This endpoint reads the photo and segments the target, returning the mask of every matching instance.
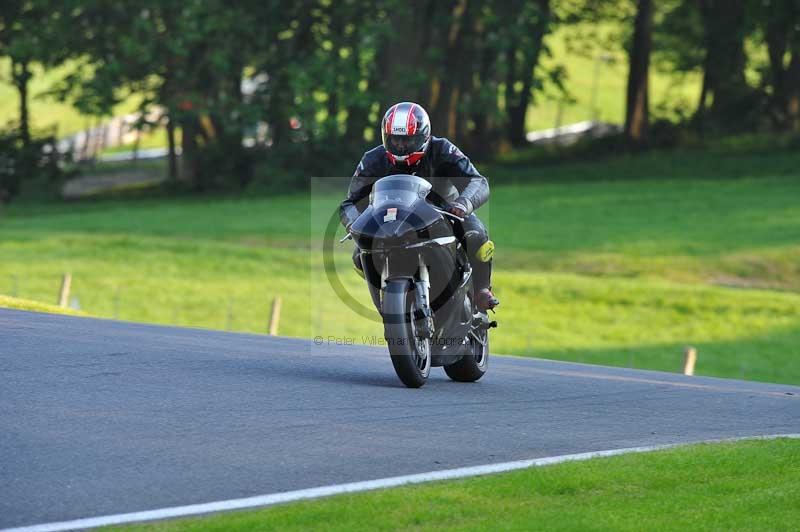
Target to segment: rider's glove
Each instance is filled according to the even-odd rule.
[[[466,215],[467,208],[465,205],[458,203],[451,203],[448,207],[448,212],[463,219]]]

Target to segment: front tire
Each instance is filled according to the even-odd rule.
[[[393,366],[399,378],[407,387],[418,388],[425,384],[429,375],[431,366],[431,339],[417,337],[414,315],[416,309],[413,285],[407,280],[389,281],[384,290],[384,295],[382,305],[385,335]]]
[[[446,373],[452,380],[459,382],[474,382],[482,378],[488,368],[489,349],[488,330],[472,330],[469,336],[469,344],[470,352],[457,362],[443,367]]]

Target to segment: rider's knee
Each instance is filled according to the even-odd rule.
[[[488,235],[485,231],[471,230],[464,233],[464,241],[466,245],[466,249],[470,259],[476,259],[481,262],[487,262],[491,260],[493,256],[495,247],[494,243],[489,239]]]
[[[492,260],[494,253],[495,249],[495,245],[492,240],[488,240],[482,244],[475,253],[475,257],[481,262],[488,262]]]

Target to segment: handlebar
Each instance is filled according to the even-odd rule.
[[[435,207],[434,208],[435,210],[440,213],[444,215],[464,223],[465,219],[466,218],[459,217],[453,214],[448,211]]]

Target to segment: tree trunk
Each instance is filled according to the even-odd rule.
[[[467,59],[461,55],[466,14],[469,5],[468,0],[458,0],[454,4],[447,17],[449,25],[438,30],[444,38],[436,45],[442,49],[441,69],[434,74],[430,87],[430,96],[428,110],[433,128],[437,129],[439,135],[453,138],[456,134],[457,124],[457,112],[460,94],[458,86],[458,70]]]
[[[168,181],[176,181],[178,177],[177,166],[176,146],[175,135],[175,126],[172,112],[168,112],[166,127],[168,144]]]
[[[518,77],[516,65],[517,61],[516,56],[519,45],[519,39],[512,37],[505,52],[506,73],[504,86],[504,96],[506,120],[507,123],[505,136],[509,147],[515,144],[512,131],[520,127],[514,122],[520,118],[514,114],[514,102],[515,96],[514,89],[515,81]]]
[[[332,88],[328,95],[327,108],[327,117],[326,121],[328,125],[327,130],[332,134],[336,136],[328,140],[338,139],[340,130],[338,121],[339,105],[338,82],[336,82],[337,88]]]
[[[289,140],[290,126],[290,120],[289,111],[293,97],[293,91],[289,82],[288,75],[282,71],[276,71],[270,82],[269,95],[269,104],[267,112],[267,117],[272,145],[276,147]]]
[[[786,76],[787,96],[786,101],[787,123],[789,129],[796,132],[800,131],[800,43],[793,52]]]
[[[744,49],[745,23],[745,7],[744,0],[699,0],[704,27],[706,49],[705,72],[707,79],[707,91],[713,98],[708,118],[718,127],[728,128],[733,124],[746,125],[741,120],[743,108],[747,108],[745,101],[749,91],[745,77],[746,56]]]
[[[536,0],[537,11],[535,21],[531,27],[526,29],[527,37],[530,41],[513,41],[506,53],[506,57],[508,64],[508,74],[506,80],[506,110],[508,122],[507,137],[512,146],[523,146],[527,143],[526,134],[526,120],[527,112],[532,100],[532,86],[534,79],[534,70],[539,61],[544,39],[550,23],[551,13],[549,0]],[[517,59],[518,51],[522,56],[521,60]],[[515,89],[516,85],[520,85],[520,90]],[[525,42],[524,49],[521,42]]]
[[[786,127],[787,96],[786,91],[784,59],[786,53],[788,32],[787,18],[770,10],[766,24],[765,37],[769,60],[768,84],[773,88],[769,104],[771,117],[776,128],[781,129]]]
[[[369,119],[371,101],[359,97],[352,100],[347,107],[347,117],[345,125],[345,132],[344,136],[347,143],[353,143],[353,149],[357,152],[363,149],[363,145],[365,138],[365,131],[370,126]],[[377,69],[370,69],[367,75],[367,92],[372,91],[378,82],[377,75]],[[354,44],[353,51],[354,60],[357,68],[360,51],[358,46]]]
[[[468,136],[464,147],[472,156],[477,158],[489,155],[497,148],[498,140],[496,136],[494,117],[497,105],[499,92],[498,87],[499,83],[495,76],[496,52],[486,44],[486,29],[482,24],[476,30],[475,39],[478,45],[476,52],[476,57],[480,57],[477,73],[472,79],[471,92],[476,95],[475,106],[472,117],[475,126]]]
[[[12,74],[13,82],[19,94],[19,122],[20,138],[25,148],[29,147],[31,138],[30,135],[29,114],[28,101],[28,86],[31,75],[29,68],[29,64],[27,60],[17,60],[12,57],[11,62]]]
[[[628,143],[635,146],[644,144],[647,139],[649,123],[649,68],[652,43],[653,17],[653,5],[652,0],[638,0],[637,13],[635,19],[633,41],[629,60],[630,64],[627,91],[625,133]]]
[[[369,126],[369,116],[372,99],[363,96],[374,92],[380,81],[376,74],[378,70],[373,62],[361,66],[365,50],[370,52],[373,48],[368,44],[364,48],[361,31],[352,31],[343,42],[351,51],[349,57],[344,61],[346,73],[343,77],[342,100],[339,105],[346,110],[347,115],[343,135],[347,147],[353,149],[355,155],[364,150],[365,132]],[[356,8],[355,13],[349,12],[349,18],[350,22],[359,26],[372,28],[371,13]],[[363,92],[359,87],[363,80],[367,86]]]
[[[197,119],[193,116],[186,116],[181,121],[182,151],[182,159],[181,171],[179,175],[180,180],[185,183],[190,185],[196,183],[197,179],[197,137],[199,130]]]
[[[175,73],[175,66],[176,56],[171,52],[166,52],[164,59],[163,81],[160,90],[161,101],[166,107],[166,128],[168,144],[168,166],[167,175],[168,181],[173,182],[179,179],[177,161],[175,133],[176,129],[175,118],[176,114]],[[175,11],[166,6],[156,11],[152,19],[156,32],[164,42],[168,42],[172,37],[176,16]],[[160,30],[158,23],[159,19],[162,24],[163,30]]]
[[[348,61],[340,56],[340,49],[345,46],[344,29],[344,16],[336,11],[335,3],[328,9],[330,36],[332,47],[329,57],[330,63],[330,73],[331,79],[327,88],[326,122],[325,127],[327,133],[329,141],[335,138],[336,142],[340,141],[341,130],[338,117],[340,108],[340,92],[342,88],[342,73],[346,67]]]
[[[797,41],[800,37],[800,4],[794,0],[774,0],[768,7],[765,34],[770,66],[767,82],[773,88],[770,100],[770,108],[774,124],[779,129],[797,130],[799,108],[798,93],[800,89],[800,56],[800,45]],[[792,52],[788,67],[785,60],[788,52]]]
[[[344,137],[348,143],[352,143],[355,150],[357,151],[363,148],[364,137],[367,127],[369,127],[369,110],[370,103],[363,98],[354,98],[347,107],[347,116]],[[352,58],[354,69],[358,72],[358,65],[360,58],[361,50],[357,41],[352,43]],[[376,75],[377,69],[369,69],[366,80],[367,86],[367,91],[372,91],[377,82]]]

